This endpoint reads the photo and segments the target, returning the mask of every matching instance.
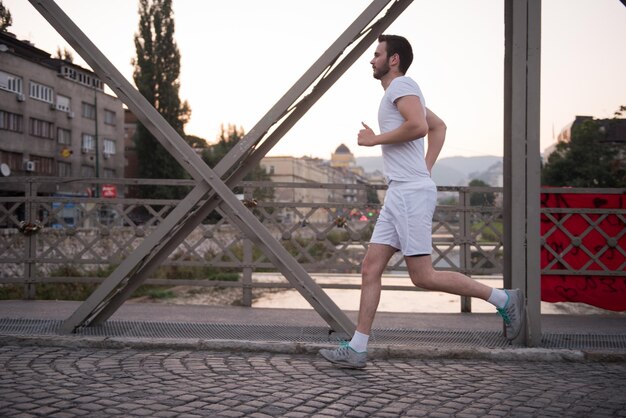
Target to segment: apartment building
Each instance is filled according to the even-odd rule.
[[[598,146],[608,143],[621,145],[622,144],[626,145],[626,119],[615,118],[607,119],[596,119],[591,116],[576,116],[574,121],[565,126],[559,133],[556,138],[556,142],[547,147],[544,151],[542,157],[546,163],[550,155],[555,151],[558,144],[564,142],[566,143],[572,140],[573,131],[577,127],[589,121],[595,121],[598,125],[600,135],[598,139]]]
[[[366,184],[370,183],[368,179],[344,167],[333,167],[329,161],[315,158],[298,158],[291,156],[269,156],[262,159],[260,164],[270,176],[272,181],[278,183],[306,183],[326,185],[331,184],[342,184],[347,185],[340,188],[318,187],[284,188],[276,187],[274,191],[275,202],[333,203],[348,203],[357,206],[365,206],[367,199],[367,192],[361,188],[352,188],[348,185],[357,184]],[[330,215],[318,210],[309,220],[314,222],[318,221],[325,222]],[[286,221],[290,221],[288,212],[283,215]],[[305,209],[299,208],[305,213]]]
[[[37,48],[29,42],[16,39],[11,33],[1,32],[0,37],[0,168],[3,176],[42,176],[92,178],[121,178],[124,174],[124,113],[122,102],[116,97],[105,92],[103,82],[91,71],[65,60],[52,58],[50,54]],[[39,190],[39,194],[68,194],[77,195],[93,193],[93,188],[61,181]],[[23,194],[23,185],[9,182],[0,184],[0,195]]]

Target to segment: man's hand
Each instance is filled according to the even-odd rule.
[[[426,112],[422,105],[419,97],[414,95],[407,95],[396,100],[396,105],[400,113],[405,120],[398,128],[379,134],[375,134],[369,126],[362,122],[364,129],[360,130],[358,136],[358,145],[371,147],[376,145],[405,143],[426,136],[430,130],[426,118]]]
[[[361,129],[358,134],[358,145],[363,146],[372,146],[377,145],[376,140],[376,135],[372,129],[366,124],[362,122],[364,129]]]

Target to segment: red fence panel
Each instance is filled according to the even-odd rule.
[[[626,203],[626,194],[582,193],[541,193],[541,234],[542,238],[541,255],[541,300],[549,302],[580,302],[606,309],[616,311],[626,311],[626,226],[624,210]]]

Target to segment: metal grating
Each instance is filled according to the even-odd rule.
[[[604,334],[600,335],[594,334],[544,334],[542,337],[542,346],[546,348],[566,348],[589,349],[626,349],[626,335],[622,334]]]
[[[61,321],[49,320],[25,319],[0,319],[0,333],[4,335],[54,335],[58,333],[57,331]]]
[[[447,330],[425,330],[403,329],[381,329],[379,330],[374,330],[373,341],[375,343],[412,345],[439,345],[457,347],[473,347],[504,348],[511,344],[502,337],[501,333],[494,331]]]
[[[263,325],[188,323],[150,322],[116,321],[108,321],[102,325],[79,328],[75,334],[87,336],[108,336],[138,338],[187,339],[243,340],[256,341],[283,341],[306,342],[324,342],[329,340],[328,327],[298,327]]]
[[[79,328],[75,335],[90,337],[133,338],[185,340],[193,339],[208,340],[236,340],[275,342],[311,343],[326,343],[336,339],[326,326],[312,327],[266,325],[155,322],[124,321],[108,321],[102,325]],[[501,337],[500,333],[492,331],[389,329],[375,329],[372,336],[372,343],[376,345],[441,346],[456,348],[503,348],[510,347],[509,342]],[[567,349],[626,350],[626,334],[543,334],[542,347],[556,349]],[[1,318],[0,323],[0,335],[21,336],[49,336],[58,335],[62,320],[13,319]]]

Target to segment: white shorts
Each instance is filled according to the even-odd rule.
[[[429,178],[428,181],[412,182],[405,182],[391,181],[385,197],[383,207],[374,228],[370,243],[383,244],[391,246],[402,252],[403,256],[428,255],[432,254],[432,220],[436,205],[437,191],[436,185]]]

